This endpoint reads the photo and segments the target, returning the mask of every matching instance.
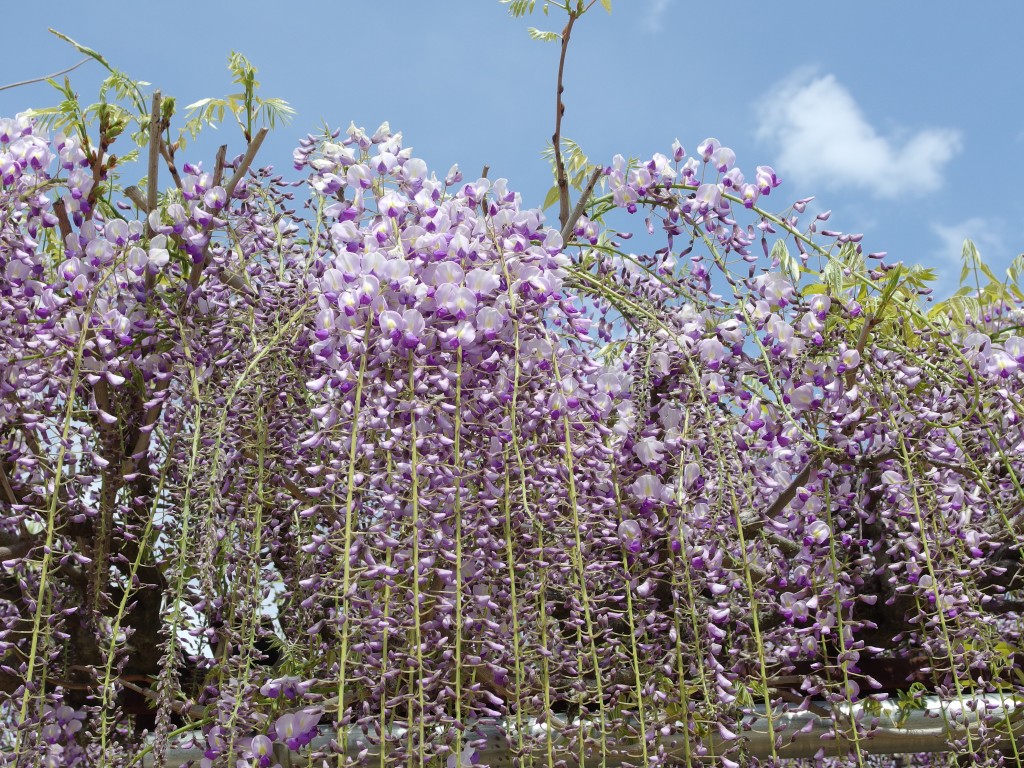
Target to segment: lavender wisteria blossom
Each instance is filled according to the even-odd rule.
[[[612,157],[581,217],[563,231],[521,200],[508,180],[434,174],[389,125],[306,137],[294,152],[291,180],[252,163],[263,134],[249,134],[243,154],[177,164],[159,98],[137,117],[143,149],[166,167],[172,183],[159,195],[120,187],[111,119],[53,130],[26,116],[0,120],[0,707],[4,765],[131,765],[161,755],[175,738],[197,742],[201,765],[273,765],[283,750],[316,764],[479,765],[486,727],[496,726],[519,765],[621,761],[651,764],[754,764],[745,744],[754,714],[811,711],[835,721],[821,752],[868,765],[880,701],[893,698],[910,711],[924,692],[966,701],[979,692],[1019,698],[1022,471],[1021,289],[1001,284],[926,310],[926,274],[862,251],[861,236],[820,229],[827,213],[801,225],[806,199],[775,215],[760,207],[782,182],[768,165],[745,175],[733,151],[710,137],[690,156],[679,142],[644,163]],[[956,747],[994,765],[1013,760],[1012,726],[994,715]],[[767,717],[773,751],[762,764],[783,764],[794,733]],[[630,228],[650,233],[648,253],[629,252]],[[844,704],[871,702],[849,718]]]

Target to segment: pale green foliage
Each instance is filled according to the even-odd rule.
[[[107,192],[118,187],[119,169],[137,159],[141,148],[149,146],[151,115],[149,98],[142,90],[149,82],[134,80],[112,66],[102,55],[52,28],[52,33],[104,67],[110,73],[100,86],[99,101],[83,108],[67,77],[61,84],[50,78],[48,83],[59,92],[61,99],[56,105],[27,111],[45,130],[76,135],[90,159],[103,148],[108,177],[98,188],[97,202],[106,215],[116,217],[122,215],[107,201]],[[271,129],[291,118],[295,111],[282,99],[260,97],[257,92],[256,68],[241,54],[231,53],[228,65],[234,81],[242,90],[221,99],[204,99],[189,106],[188,123],[174,144],[167,136],[163,141],[172,153],[186,145],[185,134],[196,137],[204,125],[216,126],[229,111],[241,127],[247,141],[251,141],[253,124],[260,116]],[[160,101],[161,119],[165,127],[174,115],[176,102],[173,97],[165,96]],[[109,152],[111,145],[132,125],[131,141],[125,154]],[[165,207],[168,201],[161,196],[161,205]],[[147,178],[139,182],[145,187]]]
[[[142,89],[149,82],[133,80],[124,73],[112,67],[101,54],[81,44],[64,34],[51,28],[50,32],[83,54],[95,60],[110,73],[101,84],[98,102],[82,108],[67,78],[60,84],[49,78],[47,82],[61,94],[62,100],[57,105],[41,109],[27,110],[46,130],[78,133],[88,147],[86,126],[95,120],[100,123],[108,139],[112,140],[121,134],[133,121],[139,127],[132,133],[133,149],[121,161],[130,161],[137,155],[138,147],[146,145],[148,138],[148,116]],[[130,103],[131,110],[112,102],[109,97],[112,91],[115,100]]]
[[[977,319],[987,308],[1004,302],[1017,303],[1024,298],[1019,281],[1024,271],[1024,254],[1019,255],[1008,267],[1005,280],[1000,280],[982,258],[975,244],[969,239],[964,241],[962,252],[962,266],[960,276],[960,289],[952,296],[936,305],[928,315],[932,319],[956,325],[963,325],[969,317]]]
[[[242,91],[220,98],[205,98],[188,105],[185,130],[194,138],[205,124],[215,127],[229,113],[235,118],[248,140],[252,139],[254,122],[260,114],[265,122],[272,130],[279,123],[287,123],[295,112],[284,100],[276,98],[262,98],[255,93],[260,84],[255,78],[256,69],[242,54],[231,52],[228,67],[233,76],[233,83],[241,86]]]
[[[922,297],[937,278],[937,270],[919,265],[891,264],[884,275],[872,277],[872,268],[854,244],[847,242],[837,252],[829,253],[823,269],[819,273],[802,266],[802,277],[808,280],[800,288],[804,295],[818,294],[841,295],[857,301],[864,308],[861,317],[850,322],[850,328],[856,333],[869,320],[873,333],[879,338],[899,338],[912,348],[919,344],[918,331],[928,327],[939,328],[963,328],[969,318],[978,318],[987,306],[999,300],[1006,290],[1019,291],[993,280],[986,288],[963,286],[956,294],[928,309],[924,308]],[[983,266],[972,243],[969,250],[972,262],[982,274],[991,274],[987,267]],[[781,256],[773,247],[772,257]],[[779,258],[785,272],[785,258]]]
[[[805,293],[825,292],[825,288],[832,295],[838,295],[853,287],[857,283],[853,276],[864,271],[864,256],[858,252],[852,243],[845,243],[838,253],[828,260],[822,274],[822,284],[816,284],[822,289],[817,291],[805,289]]]
[[[548,0],[542,3],[542,12],[547,15],[551,6],[580,17],[593,3],[586,3],[582,0],[564,0],[564,2],[557,2],[557,0]],[[508,11],[513,18],[520,18],[532,14],[536,5],[536,0],[499,0],[503,4],[509,6]],[[610,14],[612,9],[612,0],[600,0],[603,8]]]
[[[95,60],[110,73],[100,86],[100,101],[82,108],[67,78],[62,85],[52,80],[47,81],[63,96],[57,105],[28,112],[46,129],[57,131],[74,130],[89,146],[85,127],[98,120],[109,139],[117,138],[132,122],[137,126],[131,137],[136,147],[120,159],[122,163],[134,160],[139,148],[148,146],[150,115],[143,89],[151,83],[134,80],[112,66],[101,54],[58,31],[49,29],[54,35]],[[253,123],[260,117],[271,128],[288,121],[295,112],[286,101],[276,98],[262,98],[256,94],[260,84],[255,77],[257,70],[242,54],[231,52],[228,67],[233,76],[232,82],[242,87],[241,91],[219,99],[203,99],[188,106],[187,123],[175,146],[182,149],[186,144],[185,133],[195,139],[203,125],[217,126],[229,112],[236,120],[249,140],[252,136]],[[162,101],[162,118],[166,123],[175,112],[175,99],[165,96]],[[128,103],[128,109],[113,102]]]
[[[577,191],[582,191],[594,169],[599,166],[590,163],[588,158],[577,143],[570,139],[563,137],[561,141],[562,158],[570,186]],[[559,200],[559,192],[556,184],[547,193],[543,205],[545,210]],[[556,173],[554,151],[553,146],[549,143],[543,151],[543,157],[551,163],[553,175]]]
[[[502,4],[509,5],[508,13],[515,18],[519,18],[531,14],[534,10],[536,4],[536,0],[501,0]],[[548,3],[544,2],[542,9],[546,16],[548,12]]]
[[[74,93],[67,78],[65,78],[64,83],[60,84],[51,79],[47,81],[64,97],[59,103],[50,107],[27,110],[27,114],[48,131],[66,131],[69,126],[84,127],[83,112],[74,97]]]
[[[561,35],[552,31],[544,31],[531,27],[527,31],[532,39],[547,42],[552,42],[557,40],[561,40]]]
[[[589,163],[587,156],[583,153],[578,144],[561,136],[560,147],[562,164],[570,186],[578,192],[582,192],[596,166]],[[596,0],[565,0],[561,3],[554,0],[548,0],[542,4],[542,12],[547,15],[552,5],[570,15],[570,21],[583,15],[595,4]],[[551,163],[556,182],[549,190],[544,199],[543,208],[546,209],[558,202],[561,195],[557,182],[559,171],[553,145],[549,144],[542,155]],[[536,0],[499,0],[502,4],[507,5],[509,14],[516,18],[531,14],[536,6]],[[544,42],[562,41],[562,34],[530,27],[527,30],[532,39]],[[601,0],[601,5],[607,12],[611,13],[611,0]]]
[[[1012,285],[1016,285],[1020,283],[1021,276],[1024,276],[1024,253],[1023,253],[1014,258],[1007,270],[1007,278]]]
[[[778,261],[779,265],[783,272],[789,279],[795,283],[799,281],[801,270],[800,263],[790,254],[785,242],[782,238],[776,241],[771,250],[770,257],[773,261]]]
[[[49,31],[57,37],[73,46],[81,53],[94,59],[110,72],[110,76],[105,80],[101,87],[100,94],[101,101],[105,101],[107,93],[112,88],[118,99],[131,100],[137,111],[145,112],[145,103],[141,87],[150,84],[142,81],[134,81],[124,73],[113,68],[102,55],[92,49],[82,45],[66,35],[50,27]]]

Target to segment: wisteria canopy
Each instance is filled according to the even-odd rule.
[[[552,152],[558,220],[524,204],[506,179],[433,173],[389,126],[309,135],[293,153],[295,174],[275,175],[257,157],[267,126],[288,114],[284,102],[259,97],[251,64],[236,53],[230,63],[241,95],[194,105],[178,135],[173,100],[151,94],[81,46],[111,73],[96,104],[83,105],[65,83],[60,106],[0,120],[0,716],[0,764],[23,766],[158,766],[191,747],[195,766],[348,765],[466,766],[476,764],[556,765],[787,765],[799,754],[840,765],[896,765],[871,745],[937,701],[946,755],[908,759],[1020,765],[1017,719],[1023,699],[1019,538],[1024,524],[1024,341],[1020,263],[1000,282],[965,244],[969,288],[930,304],[930,271],[864,252],[859,235],[826,230],[828,213],[802,219],[808,200],[768,209],[785,191],[771,167],[741,170],[734,153],[714,138],[645,158],[593,164],[562,140],[560,99]],[[219,112],[238,119],[244,146],[201,163],[184,141]],[[590,5],[569,1],[561,45]]]

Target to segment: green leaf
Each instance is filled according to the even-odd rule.
[[[271,129],[276,128],[276,123],[279,122],[287,124],[296,111],[288,104],[288,102],[278,98],[269,98],[261,101],[263,113]]]
[[[833,295],[837,295],[841,293],[844,288],[844,267],[841,261],[837,259],[831,259],[826,265],[822,275],[823,283],[828,286]]]
[[[550,189],[545,197],[542,207],[542,209],[547,209],[556,203],[559,199],[559,189],[557,185],[553,185]]]
[[[802,290],[802,295],[807,296],[821,294],[825,294],[827,289],[826,285],[822,283],[812,283],[805,286]]]
[[[1014,258],[1007,270],[1007,277],[1010,283],[1015,285],[1019,284],[1021,276],[1024,272],[1024,253],[1023,253]]]
[[[800,266],[796,259],[791,256],[784,240],[780,239],[776,241],[771,250],[770,257],[773,261],[777,260],[784,273],[788,277],[795,283],[799,280],[800,274]]]
[[[509,5],[509,14],[515,18],[518,18],[526,15],[532,13],[535,5],[535,0],[501,0],[502,4]]]
[[[965,239],[962,248],[962,258],[965,264],[974,267],[981,263],[981,257],[974,243],[969,239]]]
[[[983,262],[979,262],[979,267],[982,273],[993,283],[998,283],[999,281],[995,276],[989,266]]]
[[[95,112],[106,126],[108,139],[114,139],[124,131],[131,121],[131,116],[126,110],[115,104],[101,104]]]
[[[963,284],[970,275],[977,272],[982,265],[982,261],[979,253],[974,243],[969,239],[965,239],[962,248],[962,260],[963,264],[960,276],[960,283]]]
[[[76,48],[79,52],[94,59],[111,72],[114,73],[115,71],[109,64],[103,56],[94,50],[80,44],[68,36],[50,27],[47,31]]]
[[[937,276],[936,271],[930,268],[926,268],[920,265],[915,265],[910,268],[908,276],[908,280],[915,288],[923,288],[929,283],[935,281]]]
[[[186,106],[186,110],[190,112],[201,108],[215,100],[211,98],[204,98],[190,104]]]
[[[887,278],[886,284],[881,295],[880,304],[883,305],[887,304],[894,294],[899,286],[901,280],[904,276],[905,268],[899,264],[893,267],[890,271]]]
[[[612,10],[612,5],[611,0],[601,0],[602,5],[605,10],[610,14]]]
[[[560,34],[552,31],[544,31],[531,27],[527,31],[532,39],[546,42],[550,42],[561,39]]]
[[[32,108],[25,110],[25,113],[27,117],[35,118],[50,115],[56,115],[61,113],[61,108],[58,106],[50,106],[52,107],[38,108],[40,109]]]

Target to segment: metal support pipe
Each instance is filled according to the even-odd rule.
[[[843,756],[855,749],[850,724],[855,720],[862,725],[857,744],[862,754],[897,754],[948,752],[952,741],[970,740],[976,748],[982,738],[1004,750],[1024,749],[1024,698],[994,694],[984,694],[951,701],[933,696],[920,698],[915,709],[903,709],[893,701],[833,705],[831,718],[808,712],[774,714],[773,725],[777,740],[775,754],[784,758],[809,758],[818,755]],[[685,734],[660,735],[657,742],[671,756],[681,761],[688,752],[695,762],[714,763],[722,754],[737,754],[740,747],[748,756],[766,758],[773,753],[763,709],[743,718],[739,740],[725,740],[717,732],[704,740],[704,755],[696,755],[692,740],[687,750]],[[473,739],[486,739],[484,746],[478,747],[477,765],[489,765],[493,768],[513,768],[513,745],[517,740],[514,724],[504,728],[494,725],[469,726],[463,736],[464,743]],[[547,764],[547,726],[531,718],[523,736],[526,743],[532,744],[531,755],[535,765]],[[579,720],[567,723],[561,718],[551,735],[554,761],[565,760],[569,766],[578,765],[578,753],[559,732],[568,725],[578,733]],[[302,754],[292,752],[281,764],[282,768],[321,765],[307,756],[310,751],[329,749],[336,733],[321,733]],[[642,759],[639,744],[635,742],[612,741],[605,762],[612,766],[627,762],[638,766]],[[346,753],[353,758],[364,752],[367,758],[379,757],[379,748],[368,744],[361,732],[354,728],[347,738]],[[166,766],[176,768],[203,756],[202,748],[168,749]],[[389,740],[403,741],[407,729],[395,726],[389,733]],[[600,765],[601,755],[592,753],[586,760],[586,767]],[[154,762],[152,754],[144,757],[143,766],[152,766]],[[594,732],[597,728],[592,722],[583,726]],[[285,757],[285,750],[278,750],[275,757]],[[818,702],[819,709],[830,705]]]

